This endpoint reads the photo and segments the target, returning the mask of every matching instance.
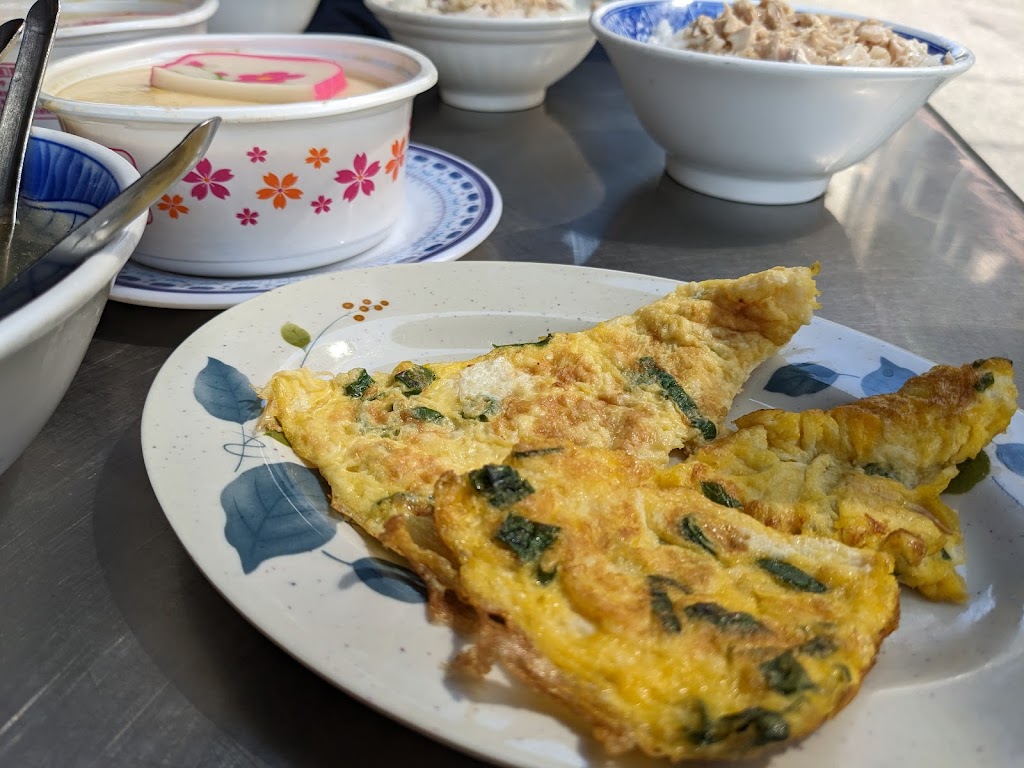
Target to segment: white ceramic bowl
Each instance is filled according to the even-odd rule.
[[[433,64],[418,52],[384,40],[343,35],[210,35],[168,37],[76,56],[51,65],[44,80],[41,104],[58,115],[64,129],[125,153],[141,172],[150,168],[199,121],[217,113],[223,120],[212,146],[197,168],[170,189],[162,201],[151,209],[151,219],[133,258],[144,265],[173,272],[206,276],[247,277],[311,269],[357,255],[383,240],[401,216],[405,202],[405,155],[414,96],[435,84],[437,75]],[[378,91],[325,101],[221,107],[186,107],[132,106],[91,103],[60,98],[60,89],[90,76],[167,62],[197,51],[245,51],[271,55],[321,57],[340,61],[348,75],[387,84]]]
[[[49,60],[53,61],[111,45],[171,34],[204,33],[207,29],[207,24],[218,8],[218,0],[133,0],[129,3],[106,0],[62,0],[58,26]],[[34,0],[0,0],[0,20],[23,17]],[[0,105],[5,101],[11,73],[17,56],[17,45],[0,66]],[[57,117],[44,110],[38,110],[34,123],[44,127],[59,128]]]
[[[544,101],[548,87],[573,70],[593,47],[595,39],[588,25],[589,6],[563,14],[515,18],[400,10],[384,0],[365,0],[366,5],[395,40],[425,53],[438,66],[440,98],[449,105],[469,110],[488,112],[518,111],[538,106]]]
[[[709,195],[746,203],[781,204],[805,202],[824,193],[831,175],[860,161],[882,144],[921,107],[936,89],[968,69],[975,59],[971,52],[948,39],[890,23],[896,33],[926,42],[933,52],[952,54],[954,64],[918,68],[826,66],[756,60],[675,49],[646,42],[659,22],[665,18],[677,31],[701,13],[715,17],[723,10],[721,2],[673,2],[669,0],[619,0],[596,8],[590,23],[606,50],[644,129],[667,152],[666,171],[678,183]],[[797,10],[862,19],[856,15],[796,6]]]
[[[56,408],[74,377],[92,338],[113,281],[142,235],[145,217],[140,217],[103,249],[54,286],[0,321],[0,402],[5,402],[4,437],[0,444],[0,473],[6,470],[37,435]],[[138,178],[138,172],[114,152],[81,138],[43,128],[33,128],[22,184],[22,201],[38,209],[58,211],[59,225],[47,228],[47,241],[56,242],[69,230]]]
[[[220,0],[220,7],[210,20],[208,27],[211,33],[300,33],[306,28],[317,8],[320,0]]]

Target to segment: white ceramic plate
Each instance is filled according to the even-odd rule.
[[[495,676],[493,685],[462,689],[444,674],[456,644],[450,629],[428,624],[416,580],[347,524],[328,517],[326,499],[316,478],[285,446],[253,432],[260,404],[248,384],[262,384],[277,370],[301,365],[337,372],[355,367],[386,371],[404,359],[426,362],[475,355],[498,343],[533,340],[553,330],[579,330],[601,319],[631,311],[670,291],[675,283],[664,279],[571,266],[483,262],[376,267],[314,278],[264,295],[225,312],[200,329],[173,353],[155,380],[143,414],[142,435],[146,465],[157,496],[178,536],[203,572],[241,613],[295,657],[362,701],[446,743],[494,762],[532,768],[572,768],[600,760],[601,749],[542,699]],[[1024,754],[1020,709],[1024,677],[1024,577],[1024,416],[1018,413],[1008,431],[987,448],[992,473],[967,493],[949,499],[963,514],[971,602],[962,606],[932,604],[904,593],[901,626],[885,642],[879,660],[854,702],[805,742],[771,759],[771,766],[1006,766]],[[766,405],[791,410],[832,405],[898,387],[906,377],[929,367],[922,358],[827,321],[816,318],[778,355],[756,370],[736,404],[735,415]],[[665,766],[638,756],[614,761],[623,766]]]
[[[173,308],[224,309],[273,289],[313,275],[387,264],[451,261],[462,257],[482,242],[496,227],[502,212],[502,198],[496,186],[482,171],[466,161],[437,149],[411,143],[407,153],[407,206],[394,230],[384,241],[358,256],[314,270],[259,278],[213,278],[182,275],[158,270],[130,261],[118,275],[111,293],[111,299],[129,304]]]

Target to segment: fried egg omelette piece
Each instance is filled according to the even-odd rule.
[[[849,547],[831,539],[781,534],[737,510],[709,501],[685,473],[638,460],[619,450],[569,447],[514,451],[505,461],[459,475],[447,473],[437,482],[433,520],[441,545],[407,553],[431,586],[432,606],[442,604],[438,591],[447,590],[431,569],[442,552],[456,571],[451,583],[461,601],[474,609],[470,647],[458,656],[456,667],[481,676],[496,662],[535,689],[554,696],[590,723],[596,736],[613,755],[637,747],[649,755],[679,760],[744,756],[804,737],[851,700],[874,661],[883,638],[898,624],[898,589],[889,555]]]
[[[930,599],[956,602],[967,599],[967,586],[955,567],[965,561],[958,514],[941,500],[940,495],[958,471],[957,465],[976,456],[996,435],[1005,430],[1018,406],[1011,362],[995,357],[959,367],[940,365],[907,381],[897,392],[869,397],[825,411],[810,410],[799,413],[771,410],[755,411],[736,420],[737,431],[706,446],[685,463],[685,469],[720,500],[782,532],[834,538],[852,546],[883,551],[893,556],[898,579]]]
[[[403,362],[391,373],[370,374],[361,368],[334,377],[302,369],[277,372],[260,392],[266,403],[262,425],[283,432],[298,456],[317,467],[331,488],[332,506],[378,539],[389,519],[429,507],[435,481],[446,471],[462,472],[500,459],[523,440],[550,440],[619,449],[662,464],[674,449],[691,450],[718,435],[734,398],[752,370],[789,340],[817,309],[816,266],[774,269],[735,279],[685,283],[658,301],[579,333],[554,333],[536,342],[503,346],[472,360],[424,365]]]

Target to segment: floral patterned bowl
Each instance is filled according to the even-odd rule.
[[[290,34],[174,36],[79,55],[52,64],[43,82],[41,104],[59,116],[63,128],[116,150],[142,171],[152,166],[198,122],[216,113],[224,120],[206,157],[151,209],[149,223],[133,258],[146,266],[178,273],[222,277],[252,277],[310,269],[353,257],[384,240],[401,216],[405,202],[405,160],[413,98],[436,83],[436,69],[426,56],[392,42],[354,36]],[[226,51],[279,56],[327,58],[340,63],[348,75],[380,84],[380,90],[322,101],[218,107],[131,106],[86,102],[59,96],[71,84],[98,75],[170,62],[195,52]]]

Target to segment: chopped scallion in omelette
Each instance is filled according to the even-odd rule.
[[[436,562],[448,561],[455,593],[476,612],[470,638],[475,643],[458,658],[457,665],[480,675],[496,662],[534,688],[554,696],[590,722],[598,739],[614,754],[636,747],[651,755],[678,759],[736,757],[803,738],[852,698],[875,659],[881,641],[898,623],[898,592],[889,555],[852,548],[827,538],[781,534],[737,510],[709,500],[685,473],[635,459],[622,451],[567,447],[517,451],[499,464],[489,464],[462,475],[447,473],[437,484],[434,509],[435,540],[424,548],[405,537],[403,550],[432,586],[435,607],[447,587],[435,578]]]
[[[552,333],[542,339],[503,346],[468,361],[418,364],[407,361],[388,374],[359,369],[333,377],[301,369],[276,373],[260,394],[267,400],[264,425],[283,432],[297,454],[319,468],[331,488],[333,507],[378,538],[389,520],[429,501],[435,481],[447,470],[460,472],[503,458],[516,443],[529,440],[551,440],[618,449],[647,460],[665,463],[671,451],[689,451],[715,437],[722,428],[733,400],[753,369],[787,342],[816,309],[815,268],[777,268],[732,280],[714,280],[684,284],[656,302],[578,333]]]
[[[958,515],[939,498],[957,471],[957,465],[975,456],[1008,425],[1016,409],[1017,393],[1009,360],[993,358],[958,367],[941,365],[908,380],[898,392],[865,398],[827,411],[814,410],[792,413],[779,410],[756,411],[736,420],[737,431],[704,447],[683,465],[717,502],[735,507],[782,532],[828,536],[854,546],[882,550],[894,556],[897,578],[931,599],[957,601],[967,599],[966,585],[955,567],[965,562]]]

